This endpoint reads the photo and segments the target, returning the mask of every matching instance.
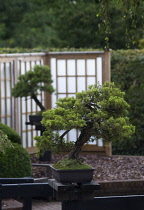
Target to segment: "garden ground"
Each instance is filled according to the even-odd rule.
[[[84,161],[90,165],[95,168],[94,176],[94,180],[99,181],[122,180],[139,179],[144,179],[144,156],[114,156],[108,157],[104,156],[100,156],[96,154],[84,154],[80,157],[84,159]],[[38,158],[33,155],[31,157],[33,163],[53,163],[60,159],[64,158],[66,156],[64,155],[52,155],[52,159],[51,162],[43,162],[38,160]],[[33,167],[33,177],[35,178],[39,178],[45,176],[45,168]]]

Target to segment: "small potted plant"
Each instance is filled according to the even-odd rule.
[[[64,140],[65,135],[73,129],[79,130],[79,135],[72,147],[68,158],[60,161],[52,165],[52,169],[54,178],[61,182],[88,182],[92,177],[93,169],[83,164],[79,157],[80,152],[82,151],[83,145],[89,141],[94,141],[94,139],[101,139],[106,142],[120,141],[131,136],[135,132],[135,127],[130,124],[127,116],[129,107],[128,103],[124,99],[124,92],[121,92],[119,88],[115,87],[114,83],[107,82],[101,86],[97,85],[98,84],[89,86],[88,90],[76,94],[76,98],[72,97],[64,98],[60,98],[57,102],[57,108],[49,110],[43,113],[42,123],[46,128],[46,130],[41,137],[34,137],[37,141],[37,146],[39,150],[44,151],[48,148],[47,147],[54,151],[58,152],[61,148],[63,149],[65,144],[69,144]],[[68,169],[70,169],[72,175],[69,177],[65,174]],[[78,169],[82,169],[82,174],[75,175],[75,173]],[[64,131],[60,136],[57,132],[58,130]],[[89,170],[91,170],[90,175],[87,174]],[[63,175],[62,176],[58,174],[56,173],[59,172]],[[83,169],[86,169],[85,175]],[[80,180],[82,177],[82,181]]]

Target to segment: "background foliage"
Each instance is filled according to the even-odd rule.
[[[124,90],[126,94],[125,97],[126,101],[130,104],[131,108],[129,114],[130,121],[135,127],[136,125],[136,131],[132,138],[126,141],[119,143],[121,144],[115,143],[113,146],[113,154],[119,154],[144,155],[144,51],[136,50],[118,50],[120,51],[116,51],[112,52],[112,57],[111,61],[112,69],[112,81],[113,81],[120,87],[123,92]]]
[[[70,47],[79,48],[81,47],[86,48],[102,48],[106,47],[106,43],[109,41],[110,48],[115,49],[122,49],[127,48],[126,44],[135,39],[137,41],[129,47],[136,47],[143,46],[138,42],[144,39],[143,28],[143,22],[144,2],[141,0],[130,0],[126,1],[122,0],[52,0],[31,0],[27,1],[23,0],[15,0],[11,1],[7,0],[4,1],[0,0],[0,47],[11,47],[38,48],[61,48],[65,47],[72,48]]]
[[[125,47],[130,48],[137,48],[139,41],[143,36],[144,18],[143,14],[144,10],[144,1],[142,0],[99,0],[100,9],[97,15],[100,19],[99,28],[105,38],[105,48],[107,49],[112,48],[112,42],[111,37],[113,40],[113,31],[117,28],[119,23],[121,23],[120,27],[123,28],[123,34],[121,34],[122,38],[125,38],[126,43]],[[113,13],[114,11],[118,12],[118,16]],[[116,37],[120,38],[120,36],[116,32]],[[117,21],[117,16],[120,21],[120,22]],[[115,24],[113,24],[113,20],[114,21],[116,20]],[[117,47],[117,49],[121,49],[119,48]]]

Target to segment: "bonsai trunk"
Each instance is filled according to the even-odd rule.
[[[31,98],[34,99],[34,100],[39,107],[40,107],[41,111],[45,111],[45,108],[42,104],[38,99],[36,95],[32,95]]]
[[[90,128],[86,127],[86,128],[82,130],[80,135],[75,143],[75,146],[72,152],[70,153],[69,158],[72,159],[79,159],[79,155],[82,150],[83,145],[87,142],[88,142],[92,134],[92,128]]]

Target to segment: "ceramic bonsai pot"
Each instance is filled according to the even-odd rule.
[[[47,152],[43,152],[45,153],[39,157],[39,160],[42,161],[51,161],[51,151],[45,151]]]
[[[95,169],[94,168],[90,169],[77,169],[73,170],[71,169],[63,170],[55,169],[51,164],[51,169],[54,180],[55,178],[58,182],[65,183],[88,183],[92,181],[93,177],[93,173]]]
[[[32,125],[38,124],[42,124],[39,122],[42,120],[42,116],[40,115],[29,115],[29,120]]]

